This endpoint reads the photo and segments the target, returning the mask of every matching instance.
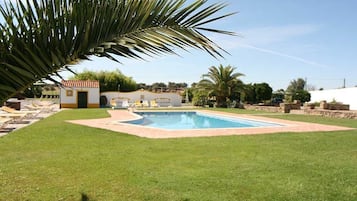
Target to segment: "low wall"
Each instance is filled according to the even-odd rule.
[[[282,111],[285,113],[290,113],[291,110],[300,110],[301,106],[301,103],[299,102],[295,102],[297,103],[280,103],[280,108],[282,108]]]
[[[336,118],[357,119],[357,112],[356,110],[352,111],[344,110],[326,110],[321,108],[311,109],[309,108],[311,107],[306,107],[302,110],[299,108],[301,107],[294,104],[283,104],[279,107],[269,106],[249,105],[244,105],[244,108],[250,110],[263,111],[281,113],[290,113],[290,109],[292,113],[297,114],[316,115],[320,116]]]
[[[346,104],[332,103],[328,103],[325,101],[321,101],[320,106],[321,109],[332,110],[349,110],[350,106]]]
[[[289,113],[291,109],[292,110],[300,110],[301,105],[300,101],[296,101],[293,103],[280,103],[279,107],[274,106],[256,105],[244,105],[244,108],[250,110],[256,110],[270,112],[276,112]]]
[[[251,105],[244,105],[244,108],[250,110],[256,110],[261,111],[274,112],[278,113],[279,111],[279,113],[285,111],[282,108],[273,106],[267,106]]]
[[[357,119],[357,111],[349,111],[333,110],[315,109],[304,109],[304,114],[312,115],[316,115],[320,116],[336,118]]]
[[[300,107],[300,102],[297,102],[293,103],[280,103],[279,107],[275,106],[271,106],[255,105],[244,105],[244,108],[250,110],[255,110],[271,112],[275,112],[288,113],[292,110],[299,110],[301,106]]]

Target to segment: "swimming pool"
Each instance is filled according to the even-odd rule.
[[[198,112],[134,112],[141,117],[135,120],[121,122],[126,123],[151,127],[172,130],[177,130],[198,129],[221,128],[241,128],[258,127],[262,127],[281,126],[278,124],[272,123],[245,119],[221,116],[217,115],[210,115]]]

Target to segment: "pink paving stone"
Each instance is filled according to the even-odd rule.
[[[355,129],[346,127],[325,125],[321,124],[300,122],[285,120],[242,114],[234,114],[214,111],[200,110],[201,113],[214,114],[230,117],[235,117],[253,120],[257,120],[279,124],[284,126],[268,127],[240,128],[198,129],[184,130],[168,130],[144,126],[121,123],[119,122],[122,121],[133,120],[138,118],[138,116],[127,110],[107,110],[111,117],[107,118],[83,120],[72,120],[66,122],[92,127],[104,129],[122,133],[125,133],[148,138],[169,138],[192,137],[215,136],[240,135],[263,134],[286,132],[306,132],[327,131],[350,130]]]

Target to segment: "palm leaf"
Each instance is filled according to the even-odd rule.
[[[188,5],[185,0],[54,0],[23,1],[18,0],[14,3],[8,1],[0,10],[4,22],[0,23],[0,60],[0,70],[1,74],[0,85],[0,101],[3,101],[37,81],[46,78],[52,79],[51,75],[56,75],[58,71],[67,70],[67,65],[76,63],[82,59],[87,59],[91,55],[106,57],[115,61],[119,62],[121,57],[125,57],[137,59],[143,59],[143,55],[152,56],[166,54],[175,54],[176,49],[188,50],[189,47],[204,50],[214,57],[223,57],[221,52],[225,51],[199,31],[202,31],[233,35],[234,33],[203,26],[230,16],[234,13],[215,15],[227,5],[223,4],[214,4],[206,6],[206,0],[197,0]]]

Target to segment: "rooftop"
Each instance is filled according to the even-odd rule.
[[[72,87],[89,88],[99,88],[99,81],[91,80],[64,80],[60,83],[62,83],[63,87]]]

